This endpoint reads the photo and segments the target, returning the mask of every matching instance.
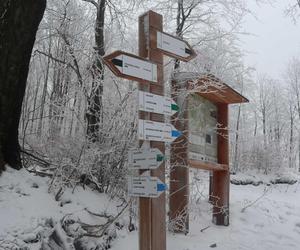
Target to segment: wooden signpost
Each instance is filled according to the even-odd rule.
[[[161,15],[152,11],[149,11],[139,17],[139,56],[121,51],[116,51],[104,57],[104,62],[116,76],[139,82],[139,123],[138,130],[139,146],[146,143],[150,148],[148,153],[140,149],[129,151],[129,164],[131,164],[131,168],[140,170],[141,176],[129,177],[128,182],[128,189],[129,195],[139,197],[139,250],[166,250],[166,198],[164,192],[166,188],[165,181],[165,166],[163,160],[163,156],[165,152],[165,142],[172,142],[183,134],[171,124],[164,123],[164,115],[174,115],[178,110],[178,106],[172,99],[164,96],[163,57],[164,54],[184,61],[188,61],[197,56],[189,44],[181,39],[163,32],[163,19]],[[150,176],[144,176],[142,172],[150,170]]]

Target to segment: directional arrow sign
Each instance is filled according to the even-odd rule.
[[[158,95],[153,94],[148,92],[139,91],[139,110],[148,112],[152,112],[160,114],[168,115],[172,115],[176,113],[179,109],[178,105],[170,98]]]
[[[128,192],[129,196],[142,197],[156,198],[160,196],[160,194],[164,192],[166,189],[166,184],[165,184],[156,177],[146,176],[141,176],[137,177],[128,177]]]
[[[155,169],[159,167],[164,160],[164,156],[158,148],[151,148],[146,150],[138,149],[134,150],[130,150],[128,154],[128,158],[129,168],[134,169]]]
[[[163,142],[171,142],[173,141],[182,134],[181,132],[176,130],[174,126],[171,124],[156,122],[148,120],[145,120],[139,119],[138,133],[139,139],[140,140],[160,141]]]
[[[157,31],[156,37],[157,47],[158,49],[162,50],[163,53],[169,56],[186,62],[189,61],[195,57],[196,57],[196,54],[192,47],[185,41],[179,38],[163,32]]]
[[[104,62],[111,70],[115,75],[126,79],[133,80],[140,82],[140,83],[153,82],[157,83],[157,64],[151,62],[143,59],[135,55],[131,54],[121,51],[116,51],[104,57]]]

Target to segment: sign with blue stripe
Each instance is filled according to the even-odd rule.
[[[139,140],[157,141],[166,142],[173,142],[174,140],[182,135],[182,132],[177,130],[176,129],[172,124],[156,122],[148,120],[144,120],[140,119],[139,118],[138,131]]]
[[[129,196],[138,197],[158,198],[167,188],[166,184],[162,182],[159,178],[150,176],[140,176],[134,177],[130,176],[129,178],[128,176],[128,192]]]

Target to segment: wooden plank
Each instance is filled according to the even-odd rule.
[[[173,232],[184,233],[188,233],[189,229],[189,214],[188,210],[189,198],[189,179],[188,156],[188,98],[184,98],[183,96],[179,97],[180,93],[184,94],[185,93],[180,91],[180,87],[177,85],[175,81],[172,81],[172,85],[171,89],[172,97],[176,103],[180,106],[180,110],[174,115],[173,115],[171,120],[173,125],[179,130],[183,132],[183,136],[180,137],[171,144],[171,157],[170,161],[171,165],[170,176],[170,186],[169,209],[169,221],[172,226],[173,227],[169,229]]]
[[[217,164],[206,162],[199,161],[195,160],[189,160],[188,163],[190,167],[198,169],[213,171],[223,171],[228,169],[228,165],[224,164]]]
[[[212,192],[213,214],[213,222],[217,225],[229,226],[229,194],[230,180],[229,169],[222,171],[214,171],[212,181]],[[228,104],[219,104],[218,107],[218,116],[217,122],[221,125],[218,131],[218,163],[220,164],[229,166],[229,156],[228,133]]]
[[[165,193],[162,193],[159,198],[152,199],[148,198],[139,198],[139,217],[140,221],[139,234],[139,250],[166,250],[166,209],[165,205],[166,199]],[[145,91],[156,94],[162,95],[164,94],[163,67],[163,56],[159,51],[154,51],[149,47],[147,45],[147,33],[150,29],[150,26],[158,30],[162,31],[162,16],[152,11],[149,11],[139,17],[139,56],[149,59],[149,60],[158,64],[158,79],[157,84],[150,83],[146,86],[140,85],[139,89]],[[147,119],[159,122],[164,122],[164,116],[159,114],[151,113],[139,112],[139,119]],[[151,176],[156,176],[163,182],[165,182],[165,165],[163,162],[160,167],[154,170],[151,170]],[[151,142],[150,143],[151,148],[157,148],[164,154],[165,150],[165,146],[163,142]],[[144,141],[140,141],[141,144]]]

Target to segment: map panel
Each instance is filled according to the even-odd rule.
[[[197,160],[205,162],[217,163],[217,135],[216,131],[217,121],[217,109],[216,105],[202,97],[197,94],[191,94],[189,97],[188,107],[189,113],[189,144],[188,148],[189,152],[189,160]]]

